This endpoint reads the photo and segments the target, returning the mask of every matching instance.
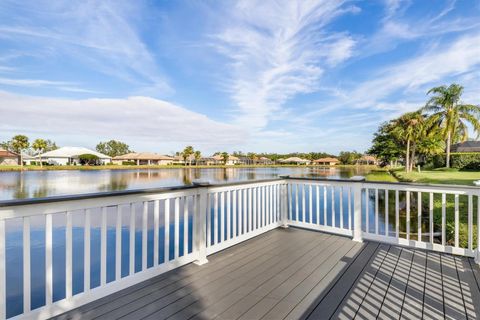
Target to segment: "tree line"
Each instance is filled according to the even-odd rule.
[[[468,125],[470,125],[476,133],[480,133],[480,106],[461,102],[461,98],[464,88],[457,84],[432,88],[427,93],[430,97],[424,106],[415,111],[404,113],[399,117],[382,124],[374,135],[371,148],[368,153],[375,155],[385,163],[391,163],[399,160],[403,160],[406,172],[410,172],[419,163],[428,163],[433,156],[445,153],[445,167],[450,168],[451,145],[468,140]]]

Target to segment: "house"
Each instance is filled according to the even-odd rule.
[[[271,165],[275,163],[270,159],[265,157],[261,157],[255,160],[256,165],[257,164],[264,165]]]
[[[106,164],[111,163],[111,157],[95,151],[82,147],[61,147],[61,148],[51,151],[42,154],[35,157],[35,158],[44,162],[47,162],[52,165],[66,165],[71,164],[75,165],[80,164],[79,159],[79,155],[90,154],[97,156],[99,159],[100,164]]]
[[[378,165],[379,163],[379,162],[376,157],[369,155],[364,155],[356,161],[356,164],[361,165]]]
[[[240,164],[240,160],[238,157],[231,155],[229,155],[227,161],[225,162],[223,158],[220,154],[218,154],[211,157],[209,157],[215,166],[216,165],[235,165]]]
[[[177,155],[172,158],[172,164],[180,165],[191,164],[196,164],[195,156],[193,154],[191,155],[185,159],[184,159],[183,155]]]
[[[280,159],[277,161],[283,164],[295,164],[302,165],[300,164],[306,165],[310,163],[310,160],[304,159],[297,157],[291,157],[284,159]]]
[[[325,157],[327,158],[322,158],[314,160],[313,163],[317,165],[329,166],[333,166],[338,164],[341,162],[337,159],[332,157]]]
[[[480,152],[480,141],[467,141],[463,142],[451,145],[451,152]]]
[[[20,163],[20,156],[17,154],[13,152],[0,148],[0,165],[19,165]]]
[[[161,155],[156,153],[144,152],[139,153],[130,153],[123,155],[117,156],[112,159],[112,162],[116,164],[121,164],[124,162],[133,162],[137,165],[168,165],[174,163],[174,158],[169,156]]]

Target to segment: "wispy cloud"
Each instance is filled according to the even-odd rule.
[[[0,37],[10,42],[22,44],[27,43],[54,56],[66,55],[88,66],[93,69],[129,82],[140,88],[145,87],[155,88],[159,93],[173,92],[166,77],[161,71],[155,60],[154,56],[143,41],[140,32],[136,25],[142,14],[140,5],[129,4],[122,1],[80,2],[73,5],[68,1],[47,2],[42,1],[11,3],[7,1],[7,5],[13,6],[19,17],[9,24],[0,24]],[[23,13],[28,19],[20,18]]]
[[[145,97],[132,97],[124,99],[90,99],[72,100],[26,96],[0,91],[0,112],[2,119],[0,126],[0,133],[4,139],[15,133],[23,132],[50,137],[56,140],[69,139],[58,142],[69,145],[73,141],[97,141],[103,139],[121,139],[128,142],[136,149],[154,150],[165,152],[176,150],[181,146],[192,144],[204,151],[225,150],[233,151],[234,146],[244,143],[249,136],[242,128],[213,120],[199,113],[190,111],[180,106],[161,100]]]
[[[266,126],[272,114],[280,110],[287,101],[297,95],[312,92],[318,87],[320,78],[326,68],[337,65],[351,56],[355,41],[350,35],[342,33],[326,33],[324,29],[333,19],[348,12],[358,12],[358,7],[346,7],[342,1],[288,1],[279,2],[259,1],[241,1],[233,8],[229,8],[233,15],[229,16],[223,30],[213,36],[215,48],[231,60],[231,71],[228,87],[232,99],[237,109],[235,118],[236,122],[253,129],[260,129]]]

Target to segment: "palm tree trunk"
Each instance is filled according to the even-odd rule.
[[[414,143],[412,147],[412,152],[410,160],[410,166],[409,170],[410,172],[413,171],[413,167],[415,162],[416,146]]]
[[[449,130],[447,137],[446,154],[446,167],[449,168],[450,168],[450,155],[451,137],[451,133]]]
[[[407,144],[406,157],[406,163],[405,168],[406,172],[409,172],[410,162],[410,140],[407,140]]]

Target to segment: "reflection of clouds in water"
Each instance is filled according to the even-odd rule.
[[[287,175],[305,177],[319,177],[348,178],[354,175],[362,175],[368,172],[369,168],[359,167],[340,168],[318,167],[300,167],[296,167],[222,168],[187,168],[183,167],[163,169],[121,170],[108,170],[74,171],[69,170],[51,171],[0,172],[0,200],[15,199],[34,197],[44,197],[49,196],[127,190],[174,186],[190,184],[195,181],[207,181],[211,183],[222,183],[230,181],[260,180],[278,177],[280,175]]]

